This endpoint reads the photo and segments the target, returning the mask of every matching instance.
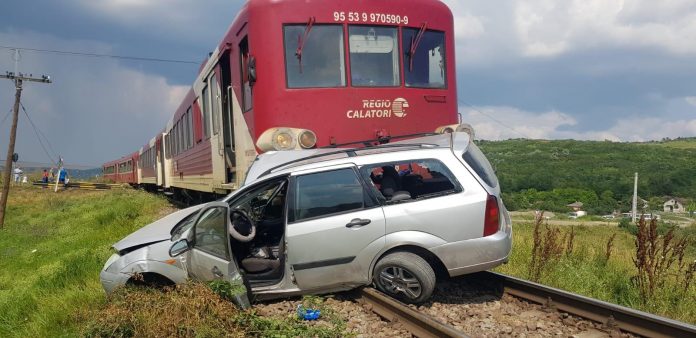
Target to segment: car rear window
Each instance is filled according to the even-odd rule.
[[[461,187],[447,167],[440,161],[433,159],[421,159],[399,162],[387,162],[363,166],[361,170],[366,181],[371,182],[373,187],[388,201],[398,192],[408,192],[412,200],[437,197],[449,194],[461,192]]]
[[[476,145],[472,141],[469,145],[466,152],[462,155],[464,160],[476,173],[487,185],[493,188],[497,187],[498,181],[494,171],[492,167],[489,162],[485,156]]]

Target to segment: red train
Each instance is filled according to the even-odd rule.
[[[135,152],[116,160],[105,163],[102,168],[104,178],[116,182],[133,184],[138,182],[138,166],[139,152]]]
[[[199,74],[188,93],[164,129],[139,150],[136,172],[130,183],[196,196],[198,192],[224,194],[240,186],[248,167],[258,154],[266,151],[314,148],[359,142],[364,143],[388,142],[393,137],[455,129],[458,122],[452,13],[446,5],[436,0],[400,0],[397,7],[391,0],[249,0],[234,20],[220,43],[200,68]],[[104,167],[105,174],[115,162],[109,162]]]

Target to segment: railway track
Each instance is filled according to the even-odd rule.
[[[59,183],[58,186],[61,189],[69,188],[73,189],[90,190],[109,190],[122,187],[124,185],[120,184],[97,183],[93,182],[71,182],[67,184],[63,184]],[[52,188],[55,187],[55,182],[45,183],[38,181],[31,183],[35,186],[40,186],[48,188]]]
[[[461,294],[462,302],[466,298],[471,299],[474,294],[489,300],[497,299],[528,304],[528,307],[536,309],[511,314],[521,318],[525,318],[525,313],[550,316],[548,320],[570,325],[576,324],[580,327],[590,328],[586,333],[603,333],[607,335],[658,337],[696,337],[696,326],[590,298],[497,273],[485,272],[454,279],[450,282],[456,287],[475,288],[483,288],[483,291],[460,291],[454,293]],[[447,320],[436,320],[430,312],[437,313],[439,308],[417,307],[405,305],[371,288],[366,288],[361,291],[359,301],[367,308],[387,320],[400,323],[416,337],[466,337],[468,333],[479,336],[480,332],[464,332],[461,327],[446,324]],[[542,324],[535,324],[531,328],[538,334],[553,326],[546,327]],[[457,304],[466,307],[469,316],[480,310],[465,304]],[[515,328],[508,326],[508,332],[502,331],[508,334],[516,332]],[[584,320],[592,321],[596,324],[584,324]],[[603,328],[601,332],[594,329],[595,326]],[[446,289],[435,292],[447,292],[453,289]],[[502,327],[507,324],[492,324]],[[445,296],[436,294],[434,298]],[[456,306],[449,303],[443,306]],[[496,331],[490,333],[497,335]]]

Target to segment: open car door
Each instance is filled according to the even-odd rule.
[[[231,250],[228,229],[230,221],[230,209],[228,204],[223,202],[215,202],[207,204],[200,210],[195,223],[188,236],[174,243],[170,249],[170,255],[173,257],[178,255],[185,254],[185,264],[190,278],[205,282],[220,280],[229,282],[235,303],[241,308],[250,308],[250,302],[248,284],[241,274]]]

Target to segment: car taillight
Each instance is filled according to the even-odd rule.
[[[499,209],[497,199],[495,196],[489,195],[487,199],[485,213],[484,227],[484,231],[483,236],[489,236],[495,234],[499,229]]]

